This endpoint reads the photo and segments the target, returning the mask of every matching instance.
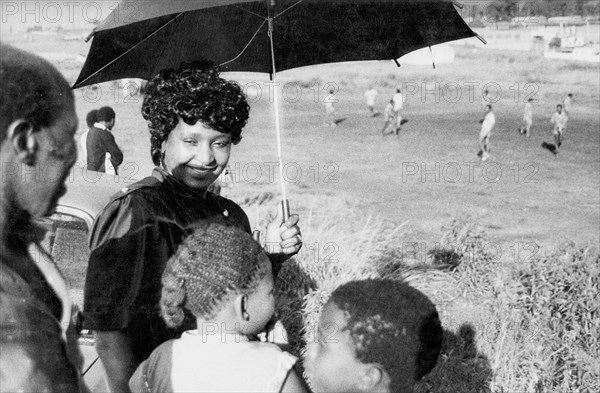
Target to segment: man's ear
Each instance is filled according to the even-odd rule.
[[[359,379],[359,387],[361,391],[366,392],[382,392],[389,391],[389,378],[384,368],[380,365],[376,363],[370,364],[364,364],[364,368],[361,376]]]
[[[7,138],[12,144],[16,157],[22,162],[30,166],[35,165],[36,159],[36,153],[38,149],[38,143],[35,136],[33,124],[29,121],[23,119],[19,119],[12,122],[7,129]]]

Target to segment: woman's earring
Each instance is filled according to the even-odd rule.
[[[245,321],[249,321],[250,320],[250,316],[249,315],[245,310],[242,314],[242,316]]]
[[[162,168],[166,170],[166,167],[164,162],[165,156],[165,151],[163,151],[165,150],[161,151],[161,155],[160,162]]]

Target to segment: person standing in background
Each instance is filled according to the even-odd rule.
[[[334,116],[335,109],[333,104],[337,101],[335,98],[333,89],[330,89],[328,94],[324,100],[325,112],[325,116],[323,125],[326,127],[336,127]]]
[[[525,134],[528,137],[530,137],[530,129],[532,125],[533,114],[532,111],[532,105],[533,99],[529,98],[526,103],[524,109],[523,121],[523,125],[520,130],[521,134]]]
[[[565,131],[568,118],[567,112],[563,110],[563,106],[560,104],[558,104],[555,112],[552,116],[550,121],[554,124],[553,133],[556,148],[553,154],[557,154],[560,147],[562,143],[563,135],[564,131]]]
[[[118,166],[123,162],[123,156],[122,152],[116,143],[115,139],[111,132],[115,124],[115,111],[111,108],[107,106],[99,109],[97,113],[97,121],[90,130],[86,141],[87,151],[87,169],[92,171],[103,172],[107,172],[105,163],[106,157],[106,153],[110,153],[110,160],[114,168],[115,174],[118,174]]]
[[[489,157],[490,148],[489,145],[489,138],[496,121],[495,116],[492,110],[492,106],[488,104],[485,108],[486,112],[484,119],[480,120],[480,123],[482,123],[479,139],[480,150],[478,154],[481,158],[482,161],[486,161]]]
[[[403,97],[401,89],[397,88],[395,93],[392,99],[393,103],[393,107],[395,120],[395,130],[394,135],[398,135],[401,128],[402,122],[402,117],[400,112],[403,107]]]
[[[394,133],[394,131],[390,132],[388,132],[388,128],[393,125],[395,125],[395,121],[394,102],[391,98],[389,102],[386,106],[384,110],[384,125],[381,131],[382,135],[383,136],[384,136],[390,133]]]
[[[563,108],[565,113],[566,111],[567,116],[570,116],[572,111],[572,102],[573,94],[571,93],[569,93],[563,102]]]
[[[376,98],[378,94],[377,90],[370,86],[368,90],[365,93],[366,103],[372,117],[376,116],[376,113],[374,109],[375,103]]]

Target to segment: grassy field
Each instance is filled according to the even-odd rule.
[[[387,61],[310,67],[279,74],[287,95],[281,107],[286,178],[292,210],[300,214],[305,246],[300,255],[286,265],[279,284],[282,300],[278,310],[299,353],[329,292],[345,280],[374,276],[404,278],[431,296],[439,307],[447,338],[438,366],[419,387],[419,392],[539,392],[590,393],[600,391],[599,349],[600,325],[598,288],[600,228],[600,86],[598,65],[552,61],[523,52],[484,50],[457,45],[455,62],[432,67],[404,65],[399,69]],[[272,109],[265,76],[230,75],[248,88],[252,102],[251,119],[230,159],[235,184],[223,192],[242,205],[257,228],[264,226],[279,197],[275,168],[276,156]],[[85,115],[90,109],[110,104],[117,111],[116,139],[126,154],[122,175],[140,179],[150,172],[149,137],[139,111],[141,98],[128,99],[108,84],[97,90],[76,90],[77,106],[83,132]],[[399,84],[408,92],[403,115],[409,120],[398,137],[381,137],[382,117],[368,117],[362,93],[371,85],[377,87],[379,112]],[[43,52],[73,81],[81,65],[74,56],[61,59],[51,53],[86,54],[86,45],[54,41],[26,43],[14,38],[13,43],[25,49]],[[481,90],[486,83],[498,101],[493,103],[497,122],[491,138],[491,159],[483,164],[476,155],[479,122],[482,117]],[[550,115],[568,92],[574,93],[574,108],[560,153],[556,157],[539,146],[551,140]],[[518,135],[524,100],[534,93],[534,122],[531,139]],[[337,128],[322,127],[326,88],[335,87]]]

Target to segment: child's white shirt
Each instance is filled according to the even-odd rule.
[[[393,108],[395,112],[396,112],[400,111],[403,107],[403,98],[402,93],[395,93],[393,97]]]
[[[215,330],[215,334],[200,334],[197,330],[185,331],[180,338],[163,344],[156,349],[146,361],[142,363],[130,381],[130,386],[135,393],[143,385],[142,391],[162,393],[168,386],[174,392],[279,392],[288,374],[297,360],[293,355],[283,351],[275,344],[251,341],[246,336],[237,334],[220,334]],[[171,365],[168,377],[163,374]]]

